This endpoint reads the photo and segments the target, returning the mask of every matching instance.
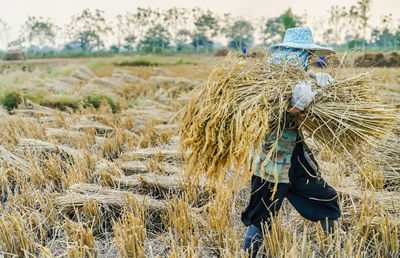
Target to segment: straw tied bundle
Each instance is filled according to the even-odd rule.
[[[214,70],[206,83],[195,92],[183,112],[180,124],[181,148],[189,153],[186,157],[187,171],[192,174],[205,174],[210,178],[218,177],[224,174],[227,169],[233,166],[237,168],[243,167],[248,173],[250,166],[250,150],[255,149],[256,155],[261,152],[261,148],[265,135],[272,130],[282,133],[284,116],[290,104],[292,90],[298,81],[314,80],[299,66],[290,62],[282,62],[278,64],[269,61],[271,57],[247,59],[245,63],[234,57],[230,56]],[[373,144],[375,139],[383,137],[390,131],[390,126],[394,120],[392,109],[379,101],[377,92],[370,74],[364,73],[336,78],[333,84],[322,89],[323,93],[316,96],[313,102],[295,121],[296,125],[300,127],[305,135],[312,138],[317,145],[328,147],[333,152],[351,155],[351,150],[363,144]],[[313,84],[313,90],[318,87]]]

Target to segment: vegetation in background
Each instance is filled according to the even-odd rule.
[[[118,110],[118,106],[116,102],[111,98],[106,96],[98,95],[94,95],[90,96],[87,96],[84,98],[83,107],[92,106],[97,109],[98,108],[102,105],[107,104],[108,104],[114,113]]]
[[[185,61],[182,59],[180,59],[172,63],[161,62],[157,61],[152,61],[144,59],[137,59],[139,60],[128,61],[124,61],[117,63],[115,63],[115,65],[120,66],[155,66],[174,65],[193,64],[197,64],[196,62],[190,61]]]
[[[97,109],[104,105],[109,105],[113,112],[117,112],[119,109],[119,105],[116,101],[111,98],[106,96],[98,95],[86,96],[82,98],[77,98],[76,96],[68,95],[56,95],[50,94],[46,91],[32,90],[27,91],[23,91],[12,89],[10,89],[3,92],[0,96],[0,104],[4,107],[9,111],[15,109],[25,100],[29,100],[35,103],[52,108],[56,108],[60,110],[66,110],[67,108],[78,109],[83,106],[84,107],[92,106]]]
[[[43,79],[48,78],[55,78],[69,75],[72,72],[69,70],[61,71],[49,70],[49,71],[39,74],[39,78]],[[25,71],[30,69],[34,69],[26,66]],[[23,69],[24,71],[24,68]]]
[[[170,43],[171,35],[165,28],[162,24],[158,24],[148,30],[144,36],[144,38],[141,42],[141,44],[151,51],[147,51],[153,53],[157,52],[161,52],[166,48],[167,48]],[[156,51],[157,49],[158,47],[161,51]]]
[[[29,42],[29,45],[36,43],[43,54],[43,47],[47,44],[54,44],[55,42],[57,26],[48,18],[46,19],[42,17],[37,18],[33,16],[28,16],[28,20],[25,23],[22,28],[23,37]]]
[[[187,64],[191,64],[195,65],[199,63],[192,61],[184,61],[182,58],[178,60],[171,64],[174,65],[178,65]]]
[[[65,95],[49,95],[42,98],[41,98],[39,102],[35,101],[38,103],[44,106],[50,107],[52,108],[56,108],[64,111],[68,108],[77,109],[81,106],[82,106],[82,101],[79,99],[73,96]]]
[[[102,67],[106,65],[106,63],[102,61],[92,61],[90,62],[86,65],[87,67],[92,69],[97,68],[98,68]]]
[[[139,60],[127,61],[123,61],[119,63],[116,63],[117,66],[158,66],[165,65],[166,63],[155,61],[151,61],[143,59],[137,59]]]
[[[35,103],[42,104],[44,98],[49,94],[48,91],[44,90],[34,90],[36,91],[30,90],[28,90],[22,93],[22,95],[24,100],[29,100]]]
[[[126,102],[127,107],[131,108],[139,105],[140,98],[138,97],[136,97],[136,98],[128,100]]]
[[[9,111],[18,107],[18,105],[22,103],[23,99],[22,93],[16,90],[7,90],[9,91],[5,91],[0,97],[1,104]]]
[[[220,22],[217,16],[209,10],[205,12],[198,8],[194,10],[194,14],[195,20],[194,22],[195,28],[192,35],[192,40],[191,44],[195,47],[196,53],[201,48],[205,49],[208,54],[209,49],[212,48],[213,43],[213,39],[219,34],[220,30]]]
[[[302,26],[305,22],[303,18],[294,14],[290,8],[281,15],[277,17],[267,19],[263,25],[262,38],[264,44],[273,44],[280,43],[283,39],[284,36],[287,29],[298,26]]]
[[[27,54],[28,59],[43,58],[66,58],[87,57],[111,57],[115,55],[113,52],[107,50],[91,51],[85,51],[81,50],[79,51],[67,50],[65,49],[60,51],[58,50],[50,50],[42,53],[40,52],[30,51],[28,50],[26,54]],[[128,55],[128,52],[124,54]]]
[[[74,40],[67,45],[66,46],[66,50],[73,50],[74,48],[78,48],[84,51],[101,50],[102,47],[104,47],[104,39],[108,33],[112,31],[105,18],[103,11],[97,9],[93,11],[89,9],[85,9],[81,12],[71,17],[70,23],[66,25],[65,33]]]
[[[252,46],[253,44],[254,36],[253,38],[254,30],[253,25],[248,21],[240,19],[240,20],[235,21],[232,25],[233,26],[228,26],[225,30],[225,34],[228,39],[229,37],[229,41],[228,46],[234,49],[239,49],[248,48]]]
[[[371,0],[361,0],[348,8],[336,5],[331,6],[326,16],[320,17],[311,23],[306,20],[306,14],[302,15],[294,14],[290,8],[277,17],[254,19],[248,21],[230,14],[219,15],[211,11],[198,8],[191,9],[179,8],[172,8],[165,10],[146,8],[138,8],[135,12],[117,15],[111,20],[107,19],[104,11],[86,9],[72,16],[69,22],[59,27],[49,18],[29,16],[27,20],[21,28],[19,36],[11,41],[11,28],[6,22],[0,19],[0,40],[10,48],[20,48],[27,47],[25,50],[30,58],[49,57],[111,56],[117,54],[131,55],[133,53],[145,53],[169,54],[178,52],[193,53],[210,53],[217,45],[217,38],[222,36],[226,38],[230,47],[235,49],[253,46],[255,33],[259,34],[263,44],[272,44],[282,41],[285,31],[289,28],[306,25],[311,27],[316,38],[323,39],[323,43],[334,46],[338,49],[351,49],[355,48],[370,49],[386,49],[390,50],[399,49],[400,45],[400,20],[395,20],[392,14],[382,14],[379,26],[373,26],[369,23]],[[64,38],[63,49],[48,47],[59,41]],[[114,38],[112,45],[106,47],[105,42],[107,38]]]
[[[0,17],[0,42],[2,42],[7,46],[9,46],[11,34],[11,26],[3,20]],[[3,54],[1,50],[0,53],[1,56]]]
[[[285,13],[281,15],[282,23],[284,27],[285,31],[290,28],[292,28],[296,27],[297,23],[296,19],[290,8],[284,12]]]

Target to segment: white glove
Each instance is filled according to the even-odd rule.
[[[301,81],[299,81],[295,86],[292,91],[291,104],[292,106],[297,108],[303,111],[306,107],[308,107],[318,93],[322,92],[323,91],[319,89],[314,91],[311,90],[311,82],[309,81],[305,82]]]
[[[324,87],[329,85],[334,82],[334,80],[329,74],[325,73],[316,73],[316,74],[311,70],[308,72],[310,76],[316,79],[316,82],[318,86]]]

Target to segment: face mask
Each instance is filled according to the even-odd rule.
[[[304,70],[308,70],[308,69],[310,65],[309,58],[309,53],[305,50],[293,48],[289,48],[281,47],[276,51],[272,53],[273,59],[272,61],[277,64],[281,63],[282,60],[286,60],[300,65]]]

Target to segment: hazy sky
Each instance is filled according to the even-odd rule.
[[[69,21],[70,16],[87,8],[104,10],[109,18],[118,13],[122,14],[128,11],[133,11],[138,7],[158,7],[161,9],[166,9],[172,7],[184,7],[189,8],[197,6],[204,9],[210,9],[219,13],[230,12],[235,15],[250,19],[261,16],[272,17],[280,15],[286,9],[291,7],[294,13],[300,15],[307,11],[309,17],[323,16],[327,14],[329,7],[333,5],[348,6],[356,4],[357,0],[274,0],[199,0],[61,0],[0,0],[0,18],[4,20],[11,25],[15,36],[28,15],[50,17],[58,24],[63,24]],[[396,19],[400,19],[400,0],[372,0],[371,9],[371,24],[377,24],[382,14],[392,13]]]

